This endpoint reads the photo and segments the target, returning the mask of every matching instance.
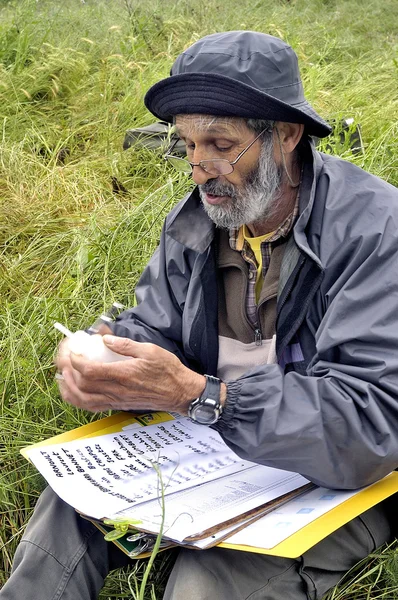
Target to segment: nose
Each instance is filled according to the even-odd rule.
[[[210,174],[203,169],[199,166],[194,166],[193,169],[192,174],[192,178],[196,185],[204,185],[208,180],[212,179],[217,178],[217,176]]]

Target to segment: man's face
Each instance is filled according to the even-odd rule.
[[[273,133],[265,133],[264,140],[255,142],[234,166],[233,172],[227,175],[214,176],[206,172],[199,166],[193,168],[193,179],[198,186],[200,194],[205,210],[217,226],[226,229],[262,221],[270,217],[276,208],[281,181],[280,170],[275,161],[273,149]],[[221,118],[204,115],[178,115],[176,119],[177,132],[186,145],[188,161],[195,163],[208,159],[223,158],[232,161],[254,140],[256,134],[248,128],[244,120],[236,118]]]

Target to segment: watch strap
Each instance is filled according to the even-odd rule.
[[[205,399],[209,398],[216,401],[220,404],[220,390],[221,380],[216,377],[208,375],[205,375],[206,381],[206,385],[204,390],[200,396],[199,395],[199,400]]]

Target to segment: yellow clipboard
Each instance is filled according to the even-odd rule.
[[[297,558],[309,549],[348,522],[398,491],[398,472],[394,471],[384,478],[356,494],[341,504],[318,518],[270,549],[231,544],[227,541],[221,542],[218,546],[224,548],[290,558]]]
[[[313,521],[272,548],[268,549],[251,546],[233,544],[226,541],[218,543],[218,547],[283,557],[290,558],[296,558],[323,539],[354,518],[398,491],[398,472],[393,472],[386,477],[361,491],[341,504]],[[144,426],[174,420],[173,416],[165,412],[150,412],[138,415],[124,412],[120,412],[58,435],[21,449],[21,454],[29,460],[26,451],[33,448],[45,445],[63,443],[68,441],[92,437],[120,431],[122,427],[132,424]]]

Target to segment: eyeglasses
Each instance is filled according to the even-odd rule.
[[[186,174],[191,174],[193,171],[193,167],[200,166],[206,173],[217,176],[230,174],[234,171],[234,166],[240,159],[253,145],[265,131],[271,132],[273,127],[267,127],[261,131],[247,147],[239,153],[239,154],[233,161],[229,161],[226,159],[218,158],[202,160],[198,163],[193,163],[183,158],[171,154],[177,143],[181,140],[178,139],[174,142],[169,151],[164,155],[164,159],[168,161],[177,170]]]

